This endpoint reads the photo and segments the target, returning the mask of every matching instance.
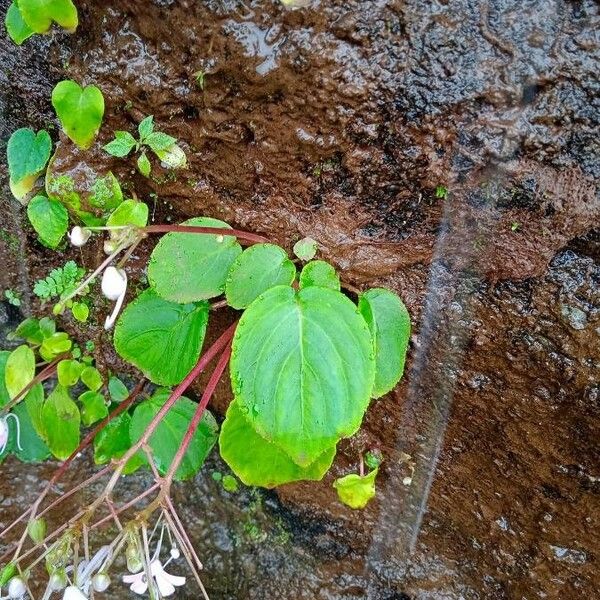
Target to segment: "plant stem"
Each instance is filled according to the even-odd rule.
[[[206,227],[187,225],[175,225],[162,224],[158,225],[151,225],[140,229],[141,232],[150,233],[166,233],[170,232],[187,233],[208,234],[228,236],[235,236],[240,240],[244,240],[253,243],[265,243],[269,242],[268,238],[245,231],[227,228]]]

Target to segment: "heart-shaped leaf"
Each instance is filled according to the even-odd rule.
[[[5,19],[5,25],[9,35],[15,44],[20,45],[35,33],[27,24],[24,20],[18,5],[13,1],[9,7]]]
[[[237,400],[248,410],[247,417],[258,434],[282,448],[299,466],[306,467],[315,461],[326,450],[333,447],[340,438],[352,435],[358,429],[369,402],[374,380],[374,349],[368,326],[353,303],[341,293],[326,288],[309,287],[296,292],[291,287],[279,286],[270,289],[255,300],[242,316],[234,337],[231,364],[232,387]]]
[[[50,29],[53,21],[65,29],[72,31],[76,29],[78,24],[78,15],[76,7],[71,0],[18,0],[18,5],[24,20],[29,27],[37,33],[44,33]]]
[[[277,285],[291,285],[295,278],[296,268],[283,249],[273,244],[257,244],[248,248],[239,255],[231,265],[226,283],[225,292],[229,305],[237,309],[245,308],[262,293],[268,289]]]
[[[409,314],[403,302],[395,293],[383,288],[375,288],[364,293],[360,297],[358,306],[361,313],[369,326],[374,340],[376,355],[376,372],[374,388],[372,395],[377,398],[392,390],[401,378],[404,370],[406,354],[410,337],[411,326]]]
[[[52,249],[57,248],[67,231],[68,227],[68,211],[61,203],[55,200],[50,200],[43,196],[37,196],[29,202],[27,209],[27,214],[29,220],[36,232],[42,244]]]
[[[219,438],[220,453],[224,460],[245,485],[270,488],[290,482],[304,480],[321,480],[331,465],[335,456],[336,451],[335,447],[326,450],[316,461],[305,468],[300,467],[284,452],[277,446],[261,437],[252,427],[250,423],[246,418],[237,401],[230,404]]]
[[[42,408],[42,417],[46,434],[46,442],[53,455],[60,460],[66,460],[79,444],[80,434],[80,413],[77,406],[71,398],[66,388],[58,384],[54,390],[46,400]]]
[[[36,134],[33,130],[26,128],[16,130],[11,136],[7,146],[7,153],[11,190],[17,199],[22,199],[33,187],[37,179],[43,172],[48,162],[52,148],[52,143],[48,132],[41,130]]]
[[[101,125],[104,113],[104,98],[99,88],[91,85],[82,89],[77,83],[71,80],[64,80],[57,84],[52,93],[52,103],[63,128],[68,137],[83,149],[90,147]]]
[[[204,302],[183,305],[167,301],[158,296],[152,289],[148,289],[126,307],[117,323],[114,336],[115,347],[120,356],[140,369],[153,382],[162,385],[174,385],[180,383],[198,360],[203,343],[208,317],[208,304]]]
[[[150,438],[149,443],[159,473],[166,474],[175,456],[181,445],[189,425],[198,405],[187,398],[183,397],[176,401],[174,405],[164,417]],[[218,436],[218,426],[213,416],[209,411],[205,411],[189,446],[176,472],[176,479],[180,480],[187,479],[195,475],[202,465],[216,441]],[[169,390],[159,390],[152,398],[138,405],[135,410],[131,421],[130,434],[132,444],[136,443],[144,433],[147,427],[169,397]]]
[[[307,263],[302,270],[299,281],[300,288],[312,286],[325,287],[339,291],[341,286],[339,277],[333,266],[324,261],[316,260]]]
[[[371,499],[376,496],[375,481],[379,469],[375,469],[363,477],[357,474],[351,474],[341,478],[336,479],[333,485],[337,492],[341,502],[354,509],[363,509]]]
[[[223,293],[229,269],[236,258],[242,251],[241,247],[235,237],[201,234],[172,232],[162,237],[152,253],[148,268],[148,278],[151,285],[160,296],[167,300],[182,303],[193,302],[218,296]],[[185,221],[182,225],[222,228],[229,228],[228,224],[216,219],[201,217]]]

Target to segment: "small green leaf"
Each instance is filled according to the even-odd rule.
[[[72,313],[75,319],[80,322],[86,322],[89,316],[89,307],[85,303],[81,302],[74,302],[71,308]]]
[[[32,350],[26,345],[21,345],[10,353],[6,362],[5,377],[5,383],[10,399],[14,399],[35,377],[35,356]]]
[[[109,394],[112,401],[119,403],[125,400],[129,396],[129,392],[127,388],[123,382],[119,378],[115,376],[111,376],[109,379],[108,386]]]
[[[154,127],[153,116],[151,115],[146,117],[140,122],[138,126],[138,130],[141,142],[144,142],[145,138],[147,138],[154,131]]]
[[[94,367],[88,366],[82,371],[81,375],[81,379],[84,384],[92,391],[98,391],[102,387],[103,383],[102,377],[99,371]]]
[[[187,398],[181,397],[163,418],[153,434],[150,438],[149,442],[158,472],[164,475],[168,470],[182,441],[198,405]],[[181,480],[190,478],[197,473],[216,441],[218,434],[218,426],[210,411],[205,411],[198,427],[186,452],[176,472],[176,479]],[[159,390],[152,398],[138,405],[133,414],[130,430],[132,444],[137,442],[144,433],[147,427],[169,397],[169,390]]]
[[[90,147],[101,125],[104,113],[104,99],[100,89],[95,86],[88,86],[82,89],[77,83],[71,80],[64,80],[57,84],[52,93],[52,103],[64,130],[68,137],[84,150]]]
[[[368,451],[365,455],[364,459],[367,466],[371,469],[375,469],[379,467],[383,461],[383,457],[379,451]]]
[[[149,177],[151,170],[151,166],[150,162],[145,153],[142,153],[138,158],[137,163],[137,167],[140,173],[145,177]]]
[[[129,431],[131,422],[131,417],[129,413],[125,412],[108,423],[97,435],[94,440],[94,459],[96,464],[104,464],[115,458],[119,458],[131,447],[131,443]]]
[[[177,144],[173,144],[164,150],[154,150],[155,153],[160,160],[162,165],[167,168],[174,169],[178,169],[185,168],[187,164],[187,159],[184,151]]]
[[[55,200],[50,200],[43,196],[37,196],[29,202],[27,209],[27,215],[41,242],[49,248],[54,249],[58,246],[66,233],[68,228],[68,211],[61,203]]]
[[[180,383],[198,360],[203,343],[207,324],[209,308],[207,302],[180,304],[166,301],[159,297],[152,289],[148,289],[126,307],[116,325],[114,337],[115,348],[120,356],[140,369],[152,382],[162,385],[174,385]]]
[[[160,296],[167,300],[182,303],[193,302],[218,296],[223,293],[228,273],[233,262],[242,251],[241,247],[234,236],[221,236],[210,234],[201,234],[172,232],[162,237],[152,253],[148,268],[148,278],[151,285]],[[222,228],[231,227],[224,222],[216,219],[201,217],[185,221],[182,225]],[[189,275],[193,273],[202,274],[196,278]]]
[[[27,318],[19,324],[15,331],[9,339],[20,338],[25,340],[31,344],[38,345],[42,343],[43,339],[43,335],[40,328],[40,320],[33,318]]]
[[[130,199],[122,202],[118,208],[109,216],[107,223],[107,227],[126,226],[146,227],[148,219],[148,205],[143,202]]]
[[[137,143],[136,139],[128,131],[115,131],[115,139],[102,147],[105,151],[113,156],[121,158],[127,156]]]
[[[362,477],[356,474],[351,474],[335,480],[333,486],[337,490],[338,496],[341,502],[354,509],[363,509],[367,504],[376,495],[375,484],[375,480],[379,469],[375,469],[368,474]]]
[[[103,395],[94,391],[87,391],[79,396],[79,401],[82,405],[81,414],[81,418],[84,426],[88,427],[100,420],[108,416],[108,409]]]
[[[224,490],[230,493],[237,493],[239,490],[239,484],[237,480],[233,476],[229,475],[222,476],[222,485]]]
[[[302,467],[308,467],[341,438],[353,435],[358,429],[369,402],[373,386],[375,366],[373,344],[367,325],[354,304],[341,293],[322,287],[309,287],[296,292],[291,287],[277,286],[260,295],[242,315],[234,337],[230,367],[232,386],[236,399],[247,412],[246,417],[258,434],[277,445]]]
[[[300,240],[294,245],[293,250],[294,255],[298,257],[301,261],[308,261],[313,259],[316,254],[318,246],[317,242],[313,238],[307,237]]]
[[[46,436],[45,428],[42,417],[42,409],[44,402],[44,390],[41,384],[36,384],[27,394],[23,402],[29,416],[34,429],[40,438],[45,440]]]
[[[0,572],[0,586],[3,587],[16,575],[18,574],[17,568],[15,563],[10,563],[4,566]]]
[[[45,428],[48,446],[55,457],[61,460],[66,460],[78,446],[80,437],[80,413],[77,406],[70,397],[67,389],[58,384],[54,390],[47,399],[42,408],[42,417]]]
[[[49,160],[52,147],[52,143],[48,132],[41,130],[37,134],[31,129],[23,128],[15,131],[9,139],[7,147],[7,155],[11,188],[16,198],[21,199],[33,189],[36,181],[43,172]]]
[[[155,153],[168,150],[170,148],[175,144],[177,140],[171,136],[161,132],[153,132],[147,139],[143,140],[145,144],[151,148]]]
[[[48,317],[43,317],[39,322],[40,330],[44,338],[48,338],[55,334],[56,330],[56,324],[54,320]]]
[[[262,293],[268,289],[277,285],[291,285],[295,278],[296,268],[283,249],[273,244],[255,244],[244,251],[235,259],[230,268],[225,288],[226,297],[229,305],[237,309],[245,308]]]
[[[15,1],[13,1],[8,9],[5,20],[5,25],[9,35],[15,44],[20,45],[35,33],[27,24],[24,20],[22,15]]]
[[[340,279],[334,267],[325,261],[317,260],[307,263],[302,270],[299,281],[300,288],[315,286],[329,288],[337,291],[341,290]]]
[[[359,309],[369,327],[374,341],[376,353],[376,374],[374,387],[372,395],[377,398],[392,390],[403,375],[406,354],[410,337],[411,326],[409,313],[402,301],[395,293],[383,288],[374,288],[361,295],[359,301]]]
[[[50,28],[53,21],[65,29],[73,31],[78,27],[78,16],[76,7],[71,0],[18,0],[18,5],[24,20],[31,29],[37,33],[46,33]]]
[[[60,384],[65,387],[70,387],[76,384],[79,380],[83,367],[77,360],[73,360],[67,359],[68,360],[63,360],[58,363],[57,370],[58,379]]]
[[[303,480],[321,480],[331,465],[336,452],[335,447],[328,449],[311,464],[305,468],[300,467],[283,451],[274,444],[269,442],[263,438],[254,430],[242,411],[237,401],[230,404],[219,438],[220,454],[227,464],[245,485],[272,488],[286,483]]]
[[[70,350],[72,346],[72,342],[66,332],[57,332],[48,337],[45,338],[40,349],[40,354],[43,359],[47,361],[51,361],[57,356]]]

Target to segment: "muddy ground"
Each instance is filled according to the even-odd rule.
[[[397,390],[372,405],[360,435],[342,445],[331,474],[321,483],[284,486],[278,493],[228,495],[210,479],[211,463],[193,485],[179,486],[176,497],[206,565],[206,584],[212,598],[343,599],[575,598],[600,596],[598,523],[600,511],[600,267],[598,127],[598,5],[590,0],[397,1],[393,0],[316,0],[293,12],[274,1],[80,0],[81,25],[74,36],[59,33],[30,40],[20,49],[1,39],[1,144],[18,126],[52,127],[62,171],[79,176],[82,160],[100,172],[112,169],[129,189],[151,204],[156,223],[207,214],[262,234],[287,247],[306,234],[318,239],[322,256],[340,268],[344,281],[360,289],[387,285],[403,295],[414,324],[407,375]],[[3,167],[0,287],[23,292],[22,314],[40,310],[30,290],[33,281],[70,257],[95,265],[102,248],[51,253],[37,244],[17,203],[10,199]],[[133,161],[114,160],[99,150],[116,128],[131,130],[148,113],[163,130],[179,138],[189,157],[190,169],[174,178],[156,166],[153,181],[135,174]],[[54,82],[66,77],[100,86],[107,101],[105,122],[96,146],[82,154],[59,135],[49,101]],[[379,481],[379,498],[359,514],[338,504],[330,482],[357,467],[358,452],[379,447],[386,458]],[[2,510],[9,516],[26,506],[49,467],[23,468],[12,462],[3,465]],[[98,362],[107,369],[120,366],[99,326],[106,308],[100,303],[84,336],[99,341]],[[148,243],[132,263],[130,278],[141,283]],[[21,316],[6,303],[1,308],[4,331]],[[225,383],[214,408],[221,411],[229,399]],[[449,189],[446,199],[435,194],[441,184]],[[204,71],[204,90],[195,79]]]

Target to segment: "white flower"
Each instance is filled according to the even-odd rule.
[[[83,228],[79,226],[75,226],[69,234],[69,238],[73,246],[80,247],[84,245],[88,241],[91,236],[91,230]]]
[[[110,329],[114,323],[121,309],[125,296],[127,288],[127,275],[125,271],[109,265],[104,272],[101,287],[103,295],[112,301],[116,301],[116,304],[111,315],[105,320],[105,329]]]
[[[169,574],[164,569],[160,561],[157,559],[150,564],[150,572],[155,581],[161,595],[165,597],[171,596],[176,592],[175,587],[185,586],[186,578]],[[145,571],[132,575],[127,575],[123,576],[123,582],[129,584],[131,591],[142,596],[147,591],[148,587]]]
[[[9,413],[6,417],[0,417],[0,455],[4,452],[8,443],[9,437],[9,433],[8,420],[9,416],[14,418],[17,431],[17,446],[20,451],[23,450],[20,444],[20,422],[18,416],[13,413]]]
[[[71,585],[66,588],[63,596],[63,600],[88,600],[87,598],[78,587]]]
[[[176,169],[185,168],[187,164],[187,159],[184,150],[176,144],[174,144],[165,150],[157,150],[156,153],[160,160],[162,165],[167,168]]]
[[[24,580],[20,577],[13,577],[10,581],[8,587],[8,598],[17,600],[23,598],[27,592],[27,588]]]

